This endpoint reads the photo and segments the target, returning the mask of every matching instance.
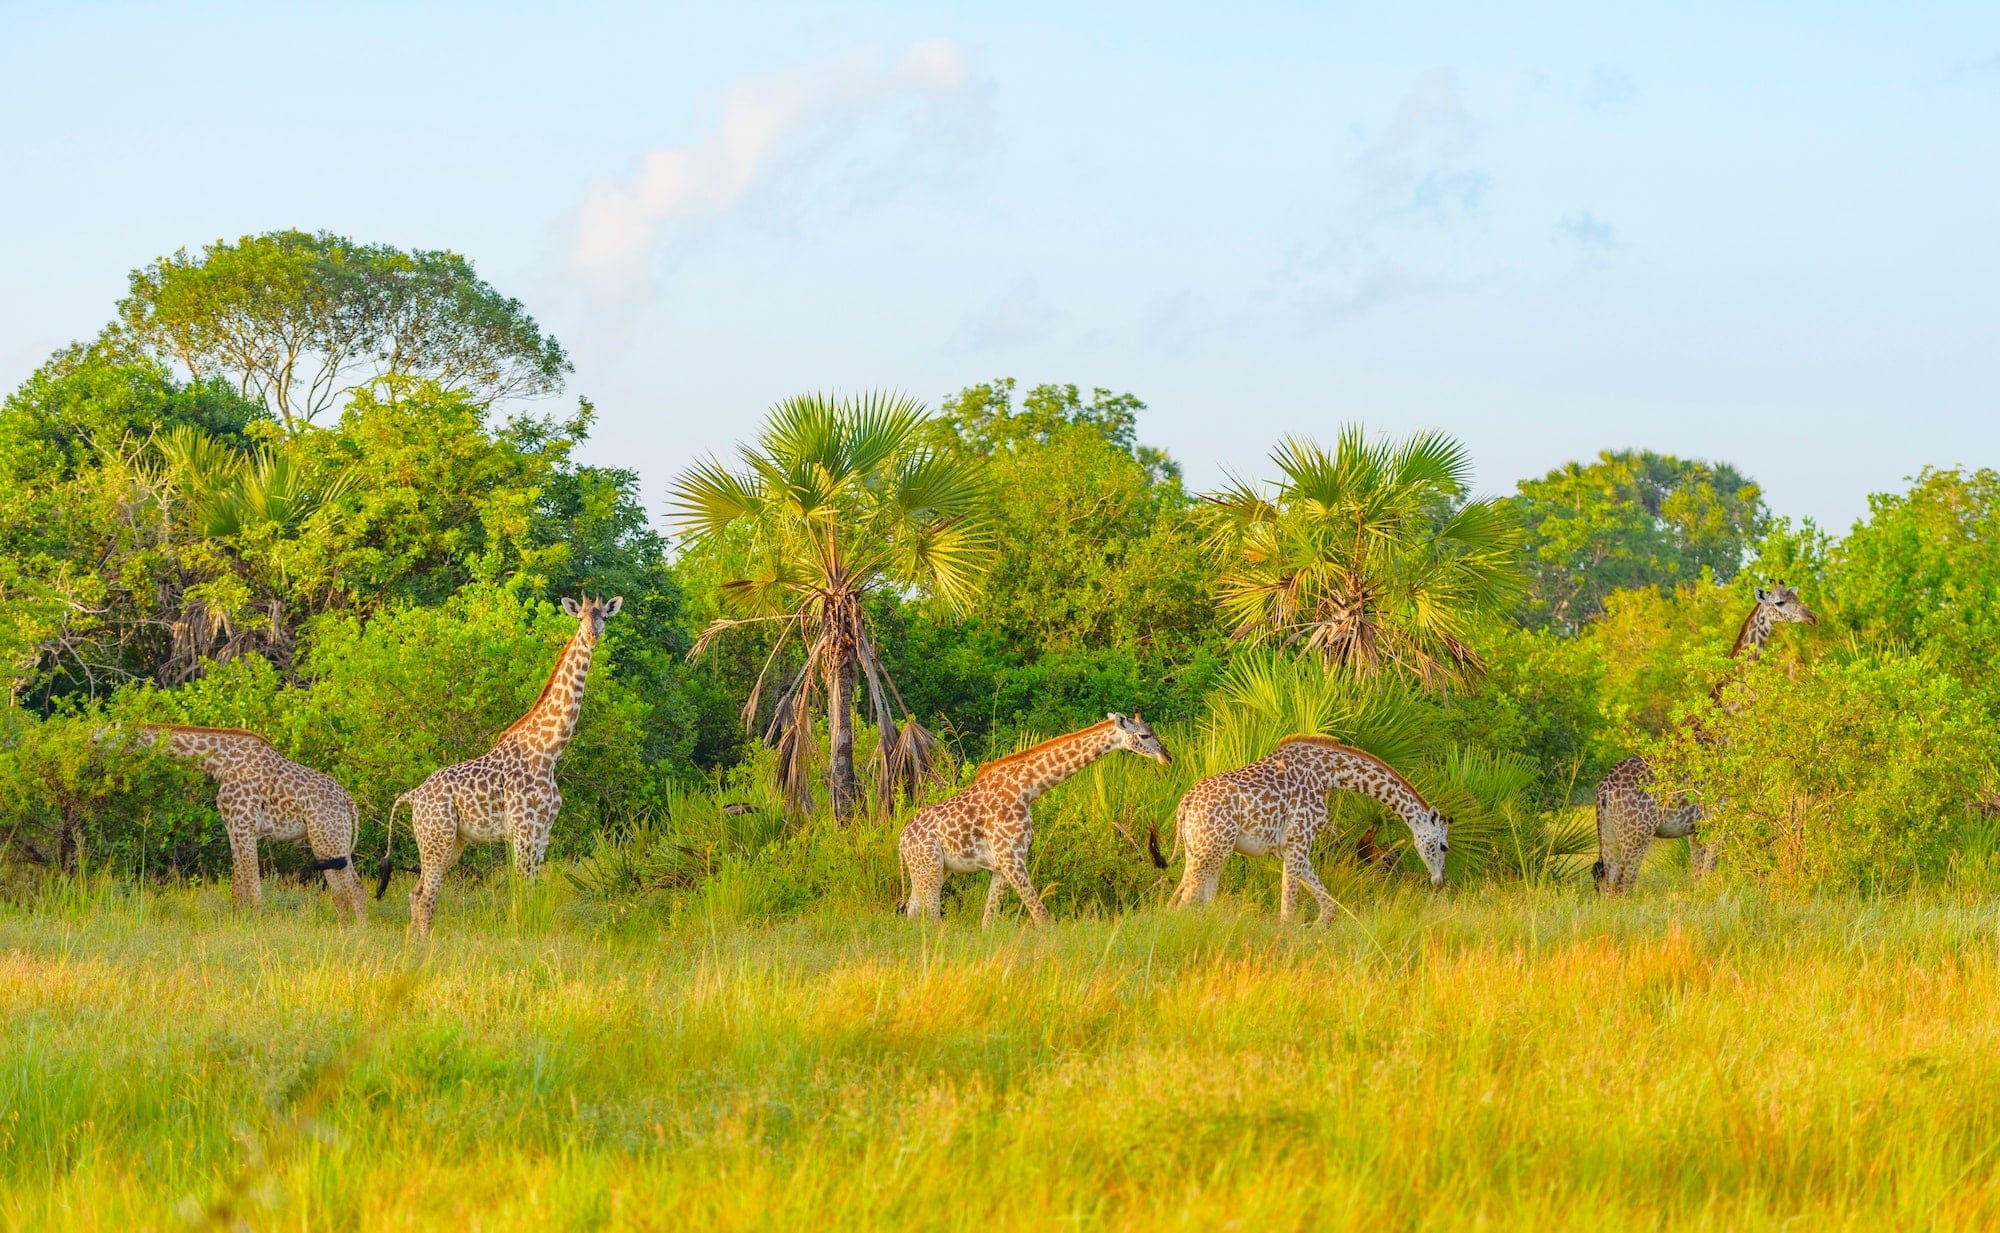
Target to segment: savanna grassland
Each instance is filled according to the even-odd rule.
[[[1491,886],[1437,895],[1387,884],[1323,927],[1283,926],[1239,895],[1209,913],[1088,915],[1036,931],[1013,919],[982,935],[963,911],[937,927],[841,908],[777,923],[690,912],[670,921],[603,914],[552,877],[532,887],[457,887],[434,944],[405,946],[399,892],[361,934],[336,926],[322,895],[274,884],[261,916],[235,914],[222,887],[73,886],[0,911],[0,1224],[21,1229],[176,1228],[226,1199],[251,1228],[1257,1227],[1978,1228],[2000,1218],[2000,962],[1990,901],[1951,893],[1821,898],[1684,890],[1679,871],[1659,871],[1633,900],[1603,901],[1573,886]]]

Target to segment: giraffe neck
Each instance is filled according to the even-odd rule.
[[[581,630],[565,647],[540,697],[531,709],[504,733],[499,743],[511,742],[526,752],[558,758],[575,734],[589,666],[594,649],[594,640],[586,640]]]
[[[1116,726],[1107,720],[1090,727],[1076,731],[995,763],[982,773],[981,778],[989,776],[1012,792],[1023,803],[1029,803],[1054,786],[1117,747]]]
[[[1731,658],[1747,657],[1754,660],[1759,657],[1776,624],[1765,606],[1760,602],[1744,620],[1731,651]]]
[[[248,767],[268,745],[263,739],[247,732],[164,725],[147,725],[140,730],[142,743],[159,745],[172,755],[194,761],[206,774],[218,780]]]
[[[1305,775],[1319,791],[1339,790],[1353,792],[1376,800],[1394,812],[1412,829],[1430,818],[1432,810],[1411,785],[1395,770],[1370,754],[1344,747],[1303,741],[1283,746],[1287,767]]]

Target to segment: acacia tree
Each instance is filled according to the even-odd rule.
[[[746,726],[755,722],[767,676],[794,639],[803,650],[803,662],[778,697],[768,733],[779,749],[781,779],[789,807],[800,813],[811,810],[810,743],[812,715],[823,708],[829,727],[829,787],[836,816],[852,816],[859,796],[853,758],[853,715],[860,676],[881,734],[877,758],[877,800],[885,810],[898,785],[910,790],[933,767],[936,741],[907,711],[870,634],[864,600],[873,593],[917,591],[961,612],[970,601],[993,548],[983,468],[976,460],[930,447],[935,434],[924,406],[900,394],[870,393],[846,399],[819,394],[798,396],[774,406],[756,446],[741,449],[743,470],[731,471],[714,458],[698,464],[677,480],[670,503],[688,544],[728,550],[731,535],[741,535],[740,569],[720,587],[726,612],[704,631],[691,656],[726,630],[752,623],[774,623],[781,631],[743,711]]]
[[[211,244],[195,255],[182,250],[131,274],[129,295],[118,304],[123,336],[139,348],[201,379],[223,376],[246,398],[259,399],[289,432],[313,420],[357,387],[389,376],[430,380],[483,402],[557,392],[571,366],[560,344],[545,335],[521,305],[481,280],[465,257],[446,251],[402,251],[387,245],[364,245],[330,234],[287,230]]]
[[[1214,546],[1221,558],[1220,602],[1236,638],[1303,647],[1335,671],[1362,679],[1396,671],[1427,687],[1439,687],[1480,667],[1468,637],[1479,616],[1505,609],[1521,592],[1520,529],[1511,505],[1488,498],[1469,499],[1470,462],[1463,445],[1440,433],[1421,433],[1402,442],[1370,442],[1360,426],[1348,426],[1331,453],[1309,441],[1288,438],[1272,455],[1282,477],[1270,486],[1240,479],[1207,499]]]

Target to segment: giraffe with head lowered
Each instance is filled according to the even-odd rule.
[[[508,842],[515,869],[525,878],[535,877],[545,857],[552,826],[563,802],[555,780],[556,765],[576,731],[590,661],[608,619],[622,608],[622,596],[604,600],[586,595],[580,600],[563,598],[564,611],[579,620],[578,630],[565,646],[538,699],[526,714],[502,733],[489,753],[439,770],[391,803],[388,842],[378,873],[377,899],[386,892],[392,871],[390,856],[396,808],[408,803],[420,860],[419,880],[411,893],[411,930],[428,936],[441,883],[468,843]]]
[[[1104,721],[986,764],[968,787],[946,800],[918,811],[904,828],[899,840],[899,856],[911,890],[902,910],[911,917],[940,918],[942,890],[946,874],[988,870],[992,872],[981,927],[990,927],[1008,887],[1012,886],[1035,924],[1051,919],[1030,880],[1027,859],[1034,831],[1030,807],[1041,794],[1100,758],[1122,748],[1170,766],[1172,755],[1136,711],[1131,717],[1111,712]]]
[[[243,729],[148,723],[140,728],[138,741],[192,761],[217,783],[216,802],[232,851],[232,891],[239,905],[254,906],[261,902],[261,882],[257,846],[260,839],[306,842],[314,857],[314,868],[321,871],[338,910],[358,925],[365,921],[365,891],[352,864],[358,813],[350,796],[332,777],[284,757],[264,737]]]
[[[1225,861],[1233,852],[1255,857],[1278,851],[1282,860],[1280,919],[1292,919],[1297,888],[1302,885],[1317,899],[1321,921],[1338,905],[1315,873],[1310,858],[1311,846],[1327,818],[1327,795],[1334,790],[1356,792],[1381,802],[1405,822],[1434,887],[1443,884],[1450,824],[1397,770],[1373,755],[1325,736],[1295,735],[1282,739],[1271,754],[1246,766],[1202,780],[1187,792],[1176,809],[1176,847],[1185,849],[1184,873],[1171,902],[1176,905],[1212,902]],[[1163,869],[1169,865],[1154,833],[1148,837],[1154,864]]]
[[[1716,851],[1701,841],[1695,832],[1702,813],[1698,803],[1685,799],[1664,805],[1655,794],[1651,768],[1642,756],[1632,756],[1613,767],[1600,782],[1595,799],[1600,854],[1591,871],[1598,891],[1610,894],[1625,894],[1635,885],[1641,863],[1654,838],[1688,838],[1691,875],[1701,878],[1715,869]],[[1816,616],[1800,599],[1795,587],[1781,585],[1755,591],[1755,607],[1743,622],[1731,650],[1731,659],[1757,659],[1778,625],[1788,623],[1817,624]],[[1715,685],[1711,695],[1720,701],[1727,679]]]

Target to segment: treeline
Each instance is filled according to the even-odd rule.
[[[1980,802],[1992,786],[2000,701],[2000,475],[1926,471],[1841,538],[1771,515],[1756,484],[1725,464],[1610,451],[1480,500],[1461,449],[1444,437],[1275,442],[1268,474],[1213,494],[1190,493],[1174,460],[1140,439],[1145,403],[1131,393],[994,379],[943,397],[933,413],[889,397],[861,406],[807,398],[774,410],[746,456],[691,470],[655,510],[633,472],[578,462],[593,408],[555,403],[570,367],[560,346],[461,258],[286,231],[174,255],[138,271],[102,335],[55,354],[0,405],[0,858],[9,874],[108,868],[135,876],[205,873],[227,865],[207,791],[180,766],[103,739],[138,718],[247,726],[347,784],[369,819],[431,769],[476,753],[533,700],[570,626],[555,601],[586,590],[626,598],[594,667],[578,739],[565,763],[557,853],[586,854],[633,828],[669,826],[694,791],[769,802],[738,846],[817,843],[791,815],[867,811],[970,763],[1122,710],[1209,740],[1235,716],[1374,739],[1421,767],[1490,840],[1461,844],[1486,873],[1521,875],[1579,849],[1574,811],[1618,758],[1640,751],[1707,805],[1730,868],[1826,885],[1965,876],[1991,853]],[[1795,584],[1822,619],[1753,665],[1727,659],[1755,584]],[[860,529],[832,565],[792,513],[802,475],[838,454],[857,478],[815,500]],[[1102,861],[1070,878],[1076,893],[1117,899],[1143,874],[1081,831]],[[1331,533],[1332,511],[1368,508],[1373,532],[1357,545]],[[1364,809],[1336,842],[1348,860],[1371,823]]]

